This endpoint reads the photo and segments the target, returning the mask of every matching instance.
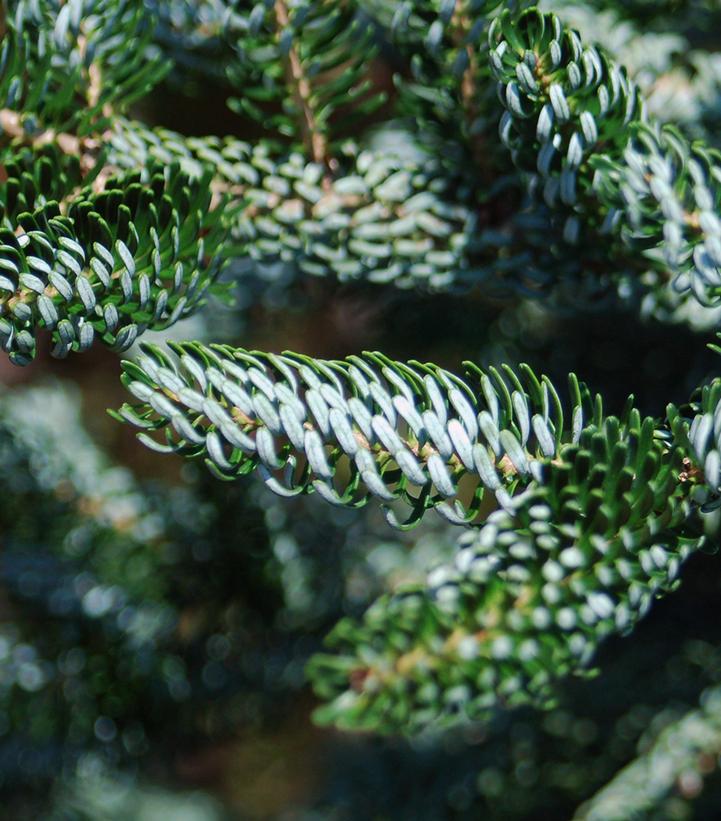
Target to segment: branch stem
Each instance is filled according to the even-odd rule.
[[[490,169],[487,167],[488,153],[484,138],[474,132],[474,127],[479,115],[479,91],[477,83],[479,68],[478,55],[473,43],[469,41],[469,33],[471,26],[465,3],[460,3],[457,7],[451,20],[451,35],[457,48],[466,51],[468,61],[467,66],[462,75],[459,89],[462,109],[465,121],[471,153],[479,173],[483,179],[489,178]]]
[[[100,146],[98,140],[93,137],[79,137],[74,134],[47,129],[34,135],[27,133],[23,126],[21,117],[18,112],[8,109],[0,109],[0,145],[7,140],[18,140],[31,147],[37,149],[49,144],[56,144],[64,154],[79,157],[81,162],[81,170],[84,176],[96,166],[98,150]],[[0,179],[2,179],[4,168],[0,163]]]
[[[314,162],[327,165],[327,141],[319,125],[311,102],[312,88],[296,48],[291,44],[287,56],[287,80],[301,114],[301,128],[306,145]],[[280,32],[291,27],[290,16],[285,0],[276,0],[274,8]]]

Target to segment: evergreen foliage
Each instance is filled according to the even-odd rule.
[[[721,158],[715,127],[721,110],[721,69],[702,32],[720,16],[711,2],[664,3],[497,0],[213,0],[140,3],[135,0],[0,0],[0,344],[16,374],[47,370],[45,347],[55,359],[84,351],[64,372],[84,386],[84,402],[64,384],[6,388],[0,394],[0,789],[26,817],[95,817],[98,794],[112,794],[134,772],[173,782],[172,752],[194,756],[251,731],[266,732],[302,706],[296,697],[310,682],[316,722],[375,734],[362,754],[378,790],[363,789],[363,774],[334,794],[331,777],[307,810],[341,818],[391,795],[380,817],[529,817],[550,807],[579,818],[685,817],[721,793],[707,773],[719,753],[719,645],[698,601],[714,600],[695,570],[717,546],[721,504],[721,388],[716,345],[708,359],[689,351],[677,374],[653,347],[629,369],[643,398],[618,403],[620,365],[583,350],[584,333],[551,361],[521,329],[605,315],[607,335],[624,338],[617,316],[673,339],[702,339],[721,317]],[[259,280],[283,291],[288,328],[319,293],[352,300],[347,337],[377,315],[388,353],[341,352],[321,338],[333,317],[320,317],[314,342],[289,341],[298,352],[274,353],[278,306],[267,307]],[[389,807],[404,800],[387,772],[419,771],[432,770],[442,797],[392,815]],[[223,135],[203,119],[211,91],[228,103]],[[108,814],[141,814],[152,786]],[[100,423],[90,378],[114,408]],[[166,459],[126,446],[128,428],[137,427],[139,441]],[[388,306],[416,329],[409,345]],[[119,369],[125,401],[102,379]],[[662,104],[668,83],[681,90],[669,110]],[[201,801],[199,812],[218,819],[222,811]],[[448,347],[431,350],[440,327]],[[199,111],[195,136],[183,133]]]
[[[659,737],[647,751],[621,772],[602,790],[580,809],[575,817],[579,819],[623,819],[629,817],[629,813],[639,815],[658,808],[667,813],[673,812],[671,795],[675,780],[686,780],[689,790],[697,789],[701,777],[695,764],[701,757],[716,756],[721,742],[718,731],[719,708],[717,688],[711,688],[703,693],[700,708],[689,713],[663,730]]]
[[[599,236],[619,234],[625,243],[633,244],[639,251],[663,252],[661,265],[674,276],[674,286],[681,292],[690,289],[702,304],[714,304],[721,254],[719,243],[719,156],[701,146],[692,147],[684,137],[670,128],[661,129],[648,122],[637,88],[622,69],[596,48],[586,48],[577,34],[563,26],[557,17],[532,11],[518,20],[506,12],[491,31],[491,60],[502,89],[507,112],[500,125],[502,139],[511,150],[516,163],[529,172],[537,172],[545,203],[552,209],[569,212],[563,223],[564,236],[569,242],[596,241]]]
[[[125,405],[118,417],[148,430],[166,428],[166,444],[142,435],[142,441],[160,451],[179,450],[190,455],[204,454],[211,470],[229,478],[258,468],[270,489],[285,496],[313,489],[333,504],[359,506],[372,495],[387,503],[402,499],[410,509],[405,526],[414,525],[427,508],[433,507],[454,524],[473,523],[489,489],[502,504],[511,504],[510,494],[542,475],[541,461],[552,461],[568,432],[559,395],[547,379],[539,380],[528,367],[521,370],[523,381],[510,369],[485,373],[468,362],[475,387],[432,365],[404,365],[370,354],[343,362],[325,362],[307,357],[254,354],[242,350],[179,345],[181,373],[160,349],[146,348],[146,356],[125,364],[127,388],[144,403],[136,408]],[[570,412],[575,439],[584,427],[584,411],[592,413],[589,392],[573,376],[569,379],[575,396]],[[467,476],[469,503],[459,500],[459,484]],[[600,424],[602,409],[596,401],[595,424]],[[387,515],[392,524],[400,524],[390,508]]]
[[[510,511],[493,512],[477,533],[460,537],[455,562],[432,570],[425,590],[404,592],[375,603],[360,625],[342,622],[328,639],[340,656],[318,657],[312,670],[320,695],[333,701],[318,714],[343,726],[401,731],[469,718],[485,719],[499,703],[507,706],[552,700],[556,679],[586,666],[603,638],[613,632],[627,633],[662,592],[673,587],[685,557],[700,546],[699,536],[682,530],[688,514],[682,489],[673,490],[681,459],[662,459],[659,447],[648,451],[642,440],[651,436],[652,424],[635,421],[619,436],[618,421],[610,418],[602,428],[583,431],[577,445],[567,447],[544,467],[544,482],[521,495]]]
[[[175,169],[146,167],[143,181],[136,172],[117,176],[103,159],[106,128],[136,99],[161,78],[165,61],[146,61],[143,53],[153,33],[141,4],[108,2],[42,4],[18,2],[5,21],[0,62],[3,66],[0,156],[2,195],[0,214],[0,342],[15,363],[26,364],[35,357],[38,330],[50,330],[55,357],[89,349],[97,336],[119,350],[127,349],[147,327],[162,328],[196,309],[220,270],[219,244],[223,235],[223,200],[212,202],[208,173],[191,182]]]

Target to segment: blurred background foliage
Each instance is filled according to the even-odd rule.
[[[345,735],[310,724],[313,699],[304,683],[303,664],[343,614],[358,614],[381,592],[418,578],[450,553],[447,525],[432,517],[410,534],[391,534],[378,510],[330,511],[314,496],[280,502],[252,479],[226,486],[176,458],[156,459],[103,413],[122,402],[115,353],[95,349],[79,358],[53,364],[43,356],[21,372],[0,361],[0,425],[0,791],[5,817],[16,819],[337,819],[540,818],[583,817],[645,817],[640,785],[656,791],[648,800],[656,819],[716,818],[721,801],[721,732],[697,738],[687,717],[719,702],[721,651],[717,618],[721,579],[717,558],[702,554],[690,560],[679,592],[654,607],[631,641],[612,639],[601,650],[602,679],[569,680],[549,713],[516,709],[484,725],[408,739]],[[451,368],[465,358],[486,364],[525,361],[561,381],[576,370],[616,411],[632,391],[644,413],[661,414],[666,402],[683,402],[714,366],[706,349],[708,316],[685,317],[671,331],[658,317],[610,302],[563,307],[478,289],[464,294],[421,295],[365,284],[296,277],[285,263],[260,266],[238,258],[226,276],[237,284],[235,307],[203,312],[172,329],[172,337],[223,340],[249,348],[290,349],[318,356],[342,356],[377,347],[392,357],[428,359]],[[595,0],[582,5],[546,0],[542,6],[555,10],[630,67],[656,115],[718,146],[721,117],[721,7],[712,0]],[[161,20],[152,47],[175,60],[169,77],[133,113],[143,120],[187,134],[233,134],[252,142],[261,126],[226,105],[242,88],[224,32],[226,4],[214,0],[146,2]],[[373,63],[374,82],[392,94],[396,54],[382,41]],[[601,809],[588,801],[607,784]],[[625,788],[611,779],[627,765]],[[643,761],[653,761],[653,785]]]

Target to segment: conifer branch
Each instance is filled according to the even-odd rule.
[[[218,252],[225,233],[222,200],[212,209],[209,173],[191,181],[174,166],[164,171],[152,167],[148,184],[141,183],[138,175],[128,174],[89,181],[78,157],[62,153],[53,142],[42,152],[28,148],[5,160],[7,179],[0,188],[0,345],[15,364],[27,364],[36,354],[37,333],[42,329],[50,330],[55,357],[88,349],[97,338],[120,351],[126,349],[147,327],[163,328],[197,308],[222,268],[223,258]],[[46,187],[46,180],[53,180],[54,192]]]
[[[147,5],[134,0],[10,4],[0,2],[0,346],[17,365],[30,363],[44,334],[58,358],[102,342],[117,351],[201,308],[230,256],[246,271],[323,276],[437,290],[482,285],[483,296],[540,296],[588,307],[610,292],[635,305],[644,294],[659,305],[721,305],[721,154],[654,121],[628,70],[554,16],[496,0],[215,1],[205,28],[202,3],[158,7],[167,26],[156,41]],[[631,398],[615,417],[571,374],[566,395],[528,366],[479,367],[467,361],[461,376],[434,364],[396,361],[376,352],[330,360],[293,353],[276,354],[227,345],[184,342],[141,346],[136,360],[123,362],[122,382],[132,398],[112,416],[135,427],[148,448],[201,462],[218,478],[233,483],[254,473],[280,498],[314,493],[339,509],[378,504],[394,529],[407,530],[440,513],[447,543],[419,568],[369,585],[352,600],[353,613],[385,590],[362,616],[342,619],[307,669],[322,705],[316,717],[344,728],[406,734],[491,718],[501,707],[553,705],[565,676],[587,676],[604,639],[632,631],[658,598],[678,586],[684,562],[711,542],[709,513],[721,507],[721,379],[712,379],[681,408],[669,405],[664,419],[643,417]],[[181,619],[166,564],[176,548],[199,539],[203,546],[245,527],[208,476],[210,518],[195,523],[203,499],[183,494],[184,518],[147,499],[144,486],[111,478],[63,411],[79,416],[73,403],[0,398],[0,474],[10,489],[0,505],[0,531],[25,562],[41,540],[59,571],[44,576],[54,592],[75,572],[67,528],[87,529],[86,557],[109,563],[88,576],[108,608],[81,616],[88,635],[112,635],[101,669],[119,690],[118,717],[137,707],[133,678],[126,701],[120,661],[136,649],[119,620],[126,606],[159,617],[149,634],[153,678],[174,681],[187,694],[207,670],[193,676],[167,674],[167,659],[190,637],[209,647],[200,618]],[[234,107],[262,123],[263,136],[252,143],[229,137],[189,137],[127,119],[122,114],[167,71],[157,49],[196,50],[187,61],[200,92],[223,76],[236,88]],[[644,810],[661,800],[668,781],[639,790],[638,773],[649,780],[647,762],[621,776],[587,805],[589,817],[612,813],[630,782]],[[399,99],[377,131],[376,40],[401,68]],[[59,628],[48,642],[27,640],[47,676],[38,691],[62,702],[65,691],[53,646],[67,639]],[[475,355],[491,362],[524,347],[521,310]],[[700,749],[684,719],[670,736],[692,759]],[[307,605],[314,628],[342,612],[336,592],[332,607]],[[82,741],[95,735],[95,716],[69,724]],[[149,562],[132,580],[122,559],[135,551]],[[0,579],[20,601],[22,585],[0,561]],[[238,552],[213,558],[221,575],[241,561]],[[713,730],[707,752],[719,741],[703,705],[692,717]],[[27,718],[37,704],[29,690],[17,698]],[[158,527],[149,540],[140,535],[150,510]],[[176,695],[169,686],[164,717],[176,715]],[[325,532],[313,547],[324,562],[328,546]],[[0,712],[19,689],[0,689]],[[54,726],[54,710],[38,711],[47,726]],[[219,318],[212,309],[205,318],[210,332]],[[198,595],[214,609],[215,590]],[[314,578],[302,595],[314,599]]]
[[[271,490],[286,497],[314,490],[334,505],[359,507],[375,496],[382,504],[392,525],[403,528],[415,525],[430,507],[454,524],[476,524],[488,509],[488,492],[503,506],[538,476],[539,460],[552,459],[565,439],[578,437],[586,419],[602,420],[600,398],[593,401],[587,389],[570,376],[573,403],[565,411],[551,382],[523,366],[519,375],[510,369],[483,371],[467,362],[468,382],[432,365],[396,363],[378,354],[327,362],[291,354],[280,356],[196,343],[173,345],[179,361],[160,348],[146,346],[138,363],[126,362],[123,382],[141,404],[124,406],[115,416],[142,429],[138,438],[153,449],[204,458],[211,471],[228,480],[257,469]],[[161,430],[160,440],[151,434]]]
[[[567,242],[601,242],[603,237],[617,238],[627,250],[631,250],[650,267],[670,267],[677,291],[690,292],[704,305],[718,305],[721,295],[721,224],[715,214],[721,202],[721,155],[702,145],[692,145],[674,129],[662,128],[649,121],[638,89],[619,65],[599,49],[585,45],[578,34],[564,26],[557,17],[532,10],[517,18],[507,12],[494,21],[490,31],[491,63],[499,82],[506,111],[500,125],[501,136],[519,167],[538,180],[546,204],[561,215]]]
[[[624,821],[632,816],[641,817],[662,808],[666,799],[672,805],[677,789],[683,794],[687,790],[692,798],[701,788],[704,776],[710,774],[721,751],[721,690],[717,686],[709,688],[703,693],[698,707],[668,724],[650,745],[646,745],[640,755],[616,774],[614,778],[579,808],[574,817],[574,821]]]
[[[576,443],[561,447],[558,458],[544,463],[534,483],[505,510],[493,513],[481,529],[460,536],[456,560],[429,573],[427,587],[402,590],[377,600],[360,621],[347,619],[339,623],[327,641],[334,652],[314,657],[308,670],[318,693],[328,703],[318,710],[317,719],[349,729],[409,732],[487,718],[500,707],[525,704],[550,705],[560,677],[584,672],[602,639],[615,632],[627,633],[648,610],[654,598],[673,587],[683,561],[705,541],[689,522],[691,485],[677,478],[685,450],[654,435],[655,423],[632,412],[624,423],[612,418],[583,430]]]

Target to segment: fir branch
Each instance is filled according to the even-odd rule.
[[[624,70],[599,49],[585,45],[577,33],[564,27],[557,17],[532,10],[518,18],[506,13],[495,21],[490,32],[492,66],[500,82],[502,99],[507,110],[501,123],[501,136],[517,164],[540,182],[545,203],[562,215],[566,240],[571,243],[597,242],[606,236],[620,239],[623,245],[641,255],[648,267],[671,268],[678,291],[691,291],[703,305],[716,305],[721,297],[721,224],[715,214],[721,201],[721,156],[701,145],[691,146],[678,132],[649,124],[639,92]]]
[[[164,129],[150,129],[137,122],[116,118],[107,163],[123,168],[142,169],[147,162],[178,162],[186,173],[197,175],[206,167],[214,169],[214,187],[230,195],[238,205],[233,222],[235,239],[261,272],[282,265],[291,276],[305,275],[338,278],[341,282],[362,281],[435,291],[483,286],[489,295],[505,298],[518,293],[525,297],[551,296],[555,288],[559,301],[597,305],[608,290],[608,279],[593,271],[579,272],[576,259],[559,260],[555,255],[553,231],[543,213],[511,212],[503,225],[486,227],[476,208],[473,179],[450,176],[445,162],[401,132],[396,136],[408,145],[363,149],[348,142],[337,156],[337,167],[328,186],[325,166],[310,162],[300,153],[279,153],[264,142],[256,146],[230,138],[187,138]]]
[[[147,346],[138,362],[125,362],[123,382],[141,404],[124,406],[115,416],[142,429],[138,437],[152,449],[204,458],[211,471],[228,480],[256,469],[273,492],[286,496],[315,491],[334,505],[360,507],[372,497],[379,499],[392,526],[413,527],[431,507],[453,523],[466,525],[477,521],[489,507],[486,500],[489,490],[502,505],[511,505],[511,496],[537,478],[539,460],[552,459],[565,439],[579,436],[585,420],[602,421],[601,399],[592,400],[587,389],[570,376],[573,402],[565,411],[552,384],[524,366],[518,375],[509,368],[485,372],[470,363],[465,364],[472,385],[435,366],[397,363],[377,354],[326,362],[294,354],[280,356],[185,342],[171,347],[179,355],[179,363],[160,348]],[[404,512],[400,519],[394,502],[400,502]],[[161,439],[150,436],[153,431],[162,431]]]
[[[498,707],[525,704],[550,705],[560,678],[585,671],[601,641],[610,634],[629,631],[662,592],[673,589],[683,561],[704,542],[691,523],[690,485],[677,478],[685,450],[655,435],[655,422],[632,411],[624,423],[612,417],[583,429],[575,444],[561,446],[557,459],[543,462],[535,482],[506,509],[492,514],[481,529],[461,536],[455,561],[431,571],[426,588],[401,590],[378,600],[360,621],[347,619],[339,623],[327,640],[334,653],[316,656],[308,669],[317,692],[327,704],[318,710],[317,719],[349,729],[406,732],[488,718]]]
[[[96,134],[104,129],[112,109],[121,112],[158,82],[168,70],[168,64],[159,59],[148,59],[145,52],[152,38],[153,21],[135,0],[86,0],[78,3],[55,3],[49,4],[18,4],[12,17],[7,18],[7,32],[0,42],[0,58],[4,67],[0,82],[0,109],[9,109],[20,115],[22,125],[30,134],[41,133],[49,129],[81,136]]]
[[[71,351],[86,351],[98,337],[117,350],[126,350],[148,327],[163,328],[198,308],[223,266],[222,245],[225,235],[222,200],[212,209],[209,174],[191,181],[174,166],[165,171],[150,168],[150,179],[143,185],[137,175],[103,178],[98,190],[86,187],[79,159],[56,151],[38,155],[32,152],[3,160],[8,178],[0,188],[0,346],[16,364],[26,364],[35,357],[38,332],[44,328],[51,332],[54,357],[65,357]],[[65,204],[62,213],[58,201],[45,198],[52,193],[46,182],[54,178],[58,199]]]
[[[699,706],[672,722],[661,731],[657,738],[588,801],[581,805],[574,816],[574,821],[624,821],[630,817],[668,817],[675,795],[679,792],[685,797],[694,798],[702,787],[704,777],[713,770],[721,750],[721,690],[718,686],[707,689],[702,695]]]
[[[448,143],[458,142],[465,149],[458,158],[464,173],[468,172],[469,159],[474,174],[482,185],[477,197],[482,203],[502,175],[502,164],[508,165],[493,137],[498,114],[488,65],[486,32],[501,3],[496,0],[462,0],[447,4],[429,0],[411,0],[389,7],[385,3],[372,0],[367,5],[386,27],[392,43],[405,59],[407,67],[394,78],[399,91],[398,107],[401,114],[412,120],[414,129],[433,137],[440,155],[446,154]]]
[[[357,10],[354,4],[339,0],[325,0],[321,3],[301,2],[290,4],[283,0],[270,3],[254,2],[249,12],[235,10],[229,17],[229,36],[237,54],[237,60],[229,68],[228,77],[243,95],[230,101],[232,107],[257,120],[277,139],[279,134],[292,139],[294,148],[304,148],[309,158],[333,171],[334,157],[340,135],[353,133],[353,126],[382,104],[383,96],[375,90],[364,72],[377,49],[372,39],[369,23]]]

